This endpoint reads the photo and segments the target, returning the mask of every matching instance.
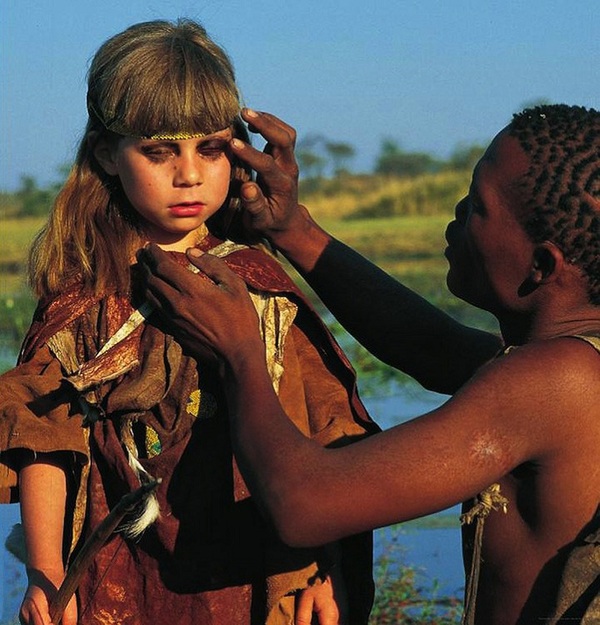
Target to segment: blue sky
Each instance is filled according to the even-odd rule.
[[[540,99],[599,107],[600,21],[597,0],[477,0],[381,0],[365,1],[265,0],[200,1],[104,0],[98,2],[55,0],[0,0],[0,190],[16,189],[22,174],[33,175],[42,185],[56,179],[59,166],[71,161],[85,122],[85,75],[90,57],[105,39],[136,21],[184,16],[198,19],[233,58],[244,99],[249,106],[278,114],[297,128],[300,136],[314,133],[353,145],[357,154],[350,167],[357,171],[370,171],[384,137],[396,140],[404,149],[428,151],[445,158],[460,143],[487,142],[524,104]]]

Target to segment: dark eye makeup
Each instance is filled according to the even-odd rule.
[[[179,146],[177,142],[153,142],[141,144],[140,148],[141,152],[151,160],[155,162],[161,162],[179,154],[180,150]],[[200,140],[196,147],[198,154],[210,160],[214,160],[221,157],[224,154],[228,153],[229,149],[229,141],[220,137],[206,140]]]

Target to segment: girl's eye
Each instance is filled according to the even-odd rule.
[[[202,156],[212,160],[216,159],[220,157],[226,153],[228,143],[221,141],[217,142],[211,142],[203,144],[198,147],[198,153]]]
[[[166,147],[152,147],[148,146],[143,148],[142,149],[143,154],[151,160],[156,161],[161,161],[165,160],[174,154],[173,150]]]
[[[172,145],[166,143],[162,144],[150,144],[142,145],[141,150],[144,155],[150,160],[158,163],[166,161],[179,155],[179,149],[177,145]],[[228,142],[221,140],[210,140],[196,146],[198,155],[209,160],[217,160],[227,152],[228,148]]]

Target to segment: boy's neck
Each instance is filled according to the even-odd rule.
[[[577,315],[561,316],[546,319],[542,317],[506,321],[500,321],[500,325],[502,336],[506,345],[520,345],[532,342],[567,336],[580,335],[600,335],[600,306],[590,306],[587,310],[581,311]]]

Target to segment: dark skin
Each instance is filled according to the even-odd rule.
[[[325,450],[302,436],[291,424],[280,407],[264,365],[264,349],[256,328],[256,315],[243,284],[218,258],[190,254],[190,260],[204,272],[204,279],[177,266],[154,246],[139,256],[146,268],[148,297],[167,314],[179,339],[192,350],[209,349],[219,360],[231,407],[233,439],[240,464],[254,493],[286,542],[296,546],[322,544],[357,532],[426,515],[470,499],[494,482],[509,501],[507,514],[493,512],[485,522],[483,564],[477,600],[477,624],[537,623],[549,611],[560,564],[559,551],[571,543],[596,514],[600,481],[597,451],[600,445],[599,354],[572,334],[600,333],[600,308],[589,303],[584,276],[551,241],[533,245],[515,217],[526,205],[514,182],[526,173],[529,161],[517,142],[505,130],[496,137],[475,170],[469,195],[457,207],[456,218],[447,229],[448,285],[456,295],[498,317],[504,343],[519,347],[501,358],[492,358],[502,343],[495,337],[457,324],[324,232],[297,203],[293,130],[270,114],[245,117],[269,141],[266,154],[235,142],[231,149],[261,175],[242,189],[249,227],[262,232],[296,265],[343,323],[377,356],[407,372],[428,388],[454,393],[450,400],[434,411],[349,447]]]

